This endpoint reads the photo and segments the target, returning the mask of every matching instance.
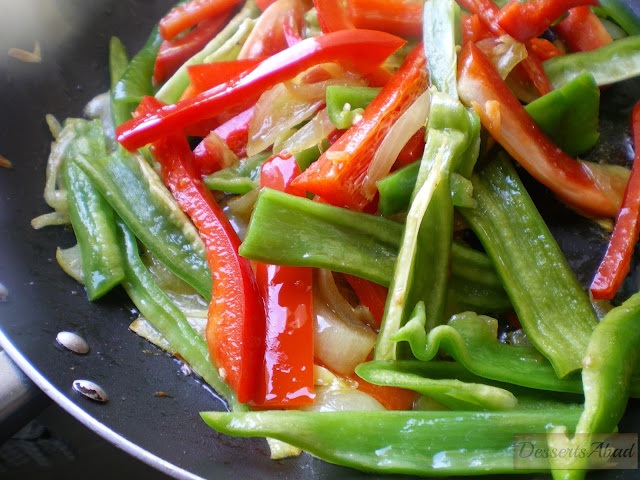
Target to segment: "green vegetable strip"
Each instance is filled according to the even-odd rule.
[[[588,435],[579,437],[577,443],[582,446],[592,445],[589,436],[594,433],[612,433],[616,431],[617,425],[624,414],[629,396],[631,377],[640,359],[640,293],[636,293],[620,306],[610,311],[596,327],[589,343],[583,362],[582,380],[585,393],[585,401],[584,410],[576,428],[576,433]],[[582,470],[554,471],[554,479],[573,480],[582,480],[586,472]],[[554,468],[581,468],[581,458],[567,459],[564,465],[560,459]],[[549,440],[559,442],[555,437]],[[571,444],[571,440],[565,439]]]
[[[327,113],[332,124],[339,129],[346,129],[352,126],[352,121],[355,114],[361,113],[364,109],[377,95],[381,89],[377,88],[340,86],[335,85],[327,87],[326,92],[326,99]]]
[[[241,255],[253,260],[271,264],[315,267],[350,274],[388,286],[392,277],[402,233],[402,225],[394,221],[380,217],[315,202],[268,189],[263,189],[259,196],[243,243],[239,250]],[[451,258],[451,274],[453,279],[473,290],[460,298],[467,304],[487,312],[503,311],[509,308],[510,302],[487,256],[453,242]],[[459,297],[457,291],[454,296]]]
[[[70,218],[81,253],[83,277],[89,300],[96,300],[120,283],[124,276],[123,264],[117,244],[113,210],[84,173],[74,162],[75,156],[91,152],[106,153],[102,128],[99,121],[90,122],[82,120],[77,120],[72,123],[76,136],[70,145],[61,168],[62,176],[67,193]]]
[[[591,73],[599,86],[607,85],[640,75],[640,34],[615,41],[598,49],[587,52],[574,53],[560,56],[545,61],[543,66],[554,88],[564,85],[585,71]]]
[[[439,349],[443,350],[472,373],[485,378],[535,389],[574,393],[582,393],[582,385],[578,376],[573,375],[559,380],[548,360],[533,347],[513,346],[497,341],[498,324],[494,318],[479,316],[471,311],[452,317],[448,324],[436,327],[426,335],[423,320],[418,316],[413,318],[395,334],[392,340],[409,342],[413,353],[419,360],[428,361],[434,359],[438,353]]]
[[[619,25],[623,28],[628,35],[640,35],[640,19],[634,13],[630,6],[626,4],[624,0],[599,0],[600,8],[601,8]]]
[[[597,319],[588,299],[512,166],[504,156],[500,156],[473,177],[474,195],[479,207],[472,209],[459,209],[460,213],[479,238],[493,262],[526,333],[533,345],[550,360],[558,376],[562,377],[581,367],[581,361]]]
[[[186,215],[182,212],[171,195],[157,175],[141,157],[123,152],[121,149],[113,154],[95,157],[77,156],[76,161],[117,213],[148,249],[177,276],[192,286],[207,300],[211,297],[212,280],[210,270],[206,261],[204,247],[197,231]]]
[[[241,413],[205,412],[200,414],[208,425],[225,434],[247,437],[261,436],[275,438],[296,446],[325,461],[363,470],[381,473],[399,473],[428,476],[489,474],[525,472],[514,471],[513,434],[546,432],[553,425],[566,425],[573,426],[577,423],[580,411],[572,409],[554,409],[537,411],[477,412],[445,411],[429,412],[396,411],[376,412],[317,412],[275,411]]]
[[[166,103],[175,103],[180,97],[189,84],[189,77],[187,71],[187,66],[202,63],[235,59],[242,44],[255,24],[252,20],[260,15],[260,10],[255,4],[253,0],[249,0],[221,32],[217,35],[199,52],[184,63],[176,72],[160,89],[155,97]],[[219,51],[220,55],[215,54]]]
[[[262,165],[271,155],[262,153],[245,159],[241,159],[238,163],[218,171],[206,177],[204,181],[208,188],[219,191],[236,194],[245,194],[259,186],[260,173]]]
[[[129,58],[125,47],[118,37],[111,37],[109,45],[109,61],[110,83],[112,89],[126,72],[129,62]]]
[[[120,244],[126,259],[123,286],[129,296],[145,318],[157,329],[179,355],[220,395],[225,399],[232,411],[246,411],[246,405],[238,403],[235,393],[220,377],[217,370],[210,361],[208,349],[204,340],[193,330],[182,312],[166,295],[154,281],[139,255],[137,242],[135,237],[123,221],[118,220],[117,224]]]

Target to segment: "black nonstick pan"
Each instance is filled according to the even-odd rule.
[[[170,6],[170,2],[149,0],[24,0],[20,2],[0,2],[0,154],[12,162],[13,169],[0,169],[0,282],[6,287],[7,297],[0,305],[0,345],[37,386],[78,420],[125,451],[172,477],[188,479],[237,478],[286,479],[317,478],[383,478],[324,463],[307,455],[286,461],[271,462],[267,445],[262,439],[235,439],[218,434],[205,425],[197,412],[225,408],[214,392],[193,375],[187,375],[179,362],[129,331],[128,326],[136,316],[130,301],[119,289],[95,303],[88,302],[83,288],[61,271],[55,259],[56,246],[68,247],[75,243],[70,229],[50,227],[37,232],[30,227],[31,219],[50,210],[42,199],[46,163],[51,137],[44,117],[49,112],[59,119],[81,115],[84,105],[95,95],[108,89],[108,45],[111,35],[120,37],[132,53],[141,47],[153,25]],[[608,238],[598,225],[575,216],[552,199],[544,189],[532,186],[533,194],[544,199],[541,209],[583,284],[589,282]],[[628,165],[632,155],[627,124],[631,107],[640,96],[640,82],[629,82],[603,91],[604,116],[601,129],[609,148],[595,150],[590,156]],[[78,332],[91,348],[87,355],[77,355],[61,347],[54,338],[62,330]],[[89,379],[100,385],[110,398],[105,404],[93,401],[73,391],[72,384],[76,379]],[[10,47],[33,50],[35,41],[40,42],[41,63],[26,63],[6,54]],[[636,402],[632,402],[620,429],[637,433],[640,426]],[[637,470],[596,473],[593,478],[637,478]],[[634,273],[624,288],[637,290]]]

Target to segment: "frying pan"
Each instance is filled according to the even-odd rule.
[[[203,423],[197,413],[204,410],[221,410],[225,407],[215,393],[196,378],[183,372],[180,363],[127,330],[136,314],[130,301],[119,289],[94,304],[87,301],[83,288],[62,272],[55,259],[56,246],[68,247],[75,243],[70,229],[52,227],[34,232],[29,223],[32,218],[49,211],[42,198],[45,164],[51,140],[44,114],[52,113],[59,119],[79,115],[90,98],[108,88],[107,51],[110,36],[117,35],[133,53],[141,47],[153,25],[171,3],[151,0],[32,0],[19,2],[3,2],[0,35],[0,154],[13,162],[13,169],[0,169],[0,280],[8,290],[8,299],[0,304],[0,345],[44,392],[83,424],[130,454],[169,475],[183,479],[240,478],[360,478],[375,479],[380,477],[325,463],[306,455],[286,461],[271,462],[266,444],[262,439],[237,439],[218,434]],[[575,216],[559,204],[543,188],[529,184],[561,246],[583,283],[588,283],[608,238],[595,224]],[[601,129],[610,147],[593,149],[590,159],[605,157],[628,166],[631,152],[626,126],[630,108],[640,96],[640,82],[629,82],[603,91],[604,116]],[[64,329],[77,332],[89,343],[90,353],[82,356],[66,351],[55,342],[56,334]],[[90,379],[102,386],[110,398],[107,403],[95,403],[72,390],[75,379]],[[24,63],[4,55],[10,46],[32,51],[35,39],[41,43],[42,63]],[[636,402],[632,402],[620,430],[637,433],[640,423]],[[637,471],[597,472],[593,478],[637,478]],[[635,278],[629,278],[624,288],[634,290]]]

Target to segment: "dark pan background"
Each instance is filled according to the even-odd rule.
[[[51,139],[44,117],[50,112],[60,119],[79,115],[89,99],[108,88],[107,60],[109,39],[113,34],[121,38],[132,53],[141,47],[152,27],[169,6],[171,2],[147,0],[31,0],[16,2],[0,1],[0,154],[13,162],[13,170],[0,169],[0,280],[9,290],[8,302],[0,303],[0,344],[30,377],[64,409],[94,431],[133,456],[177,478],[260,478],[287,479],[310,478],[386,478],[331,465],[304,455],[300,459],[272,462],[263,439],[236,439],[217,434],[202,422],[197,412],[224,408],[214,393],[191,376],[184,376],[178,362],[127,330],[135,314],[131,303],[119,289],[97,303],[89,303],[82,287],[61,271],[55,259],[55,247],[69,247],[75,242],[70,229],[51,227],[36,233],[29,225],[31,219],[50,210],[42,199],[45,165]],[[534,195],[542,199],[541,209],[583,283],[589,282],[607,239],[596,225],[571,215],[542,188],[531,185]],[[605,151],[596,148],[590,156],[628,165],[632,155],[626,119],[634,102],[640,98],[640,83],[631,82],[602,92],[607,114],[602,123],[602,134],[614,144]],[[105,404],[96,404],[72,392],[71,384],[77,378],[93,379],[107,391],[111,400]],[[92,350],[85,356],[77,356],[61,349],[54,340],[60,330],[75,330],[87,340]],[[31,50],[35,39],[41,43],[43,61],[38,64],[23,63],[4,54],[10,46]],[[621,430],[637,433],[640,422],[636,402],[632,402]],[[592,478],[638,478],[638,471],[595,473]],[[635,272],[626,287],[635,289]]]

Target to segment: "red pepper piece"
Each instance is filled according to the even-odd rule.
[[[161,43],[155,62],[153,77],[154,83],[157,85],[163,82],[176,72],[182,64],[199,51],[225,26],[232,12],[224,12],[214,17],[206,20],[196,26],[193,30],[182,36],[171,41],[165,40]]]
[[[256,0],[255,2],[258,7],[261,11],[265,11],[268,7],[276,1],[277,0]]]
[[[171,40],[179,34],[188,29],[208,19],[223,13],[231,11],[241,0],[192,0],[175,7],[164,17],[159,21],[159,28],[161,36],[166,40]]]
[[[412,390],[389,386],[377,385],[368,382],[359,377],[355,373],[347,377],[358,384],[357,389],[373,397],[388,410],[400,411],[407,410],[411,410],[414,402],[418,398],[418,393]]]
[[[386,287],[380,285],[365,279],[350,275],[344,274],[344,277],[353,289],[361,303],[368,308],[373,317],[375,324],[371,326],[377,331],[381,324],[384,312],[388,291]]]
[[[350,18],[356,28],[379,30],[401,36],[408,36],[422,38],[422,2],[417,2],[401,0],[347,0],[347,4]]]
[[[240,159],[246,155],[246,148],[248,140],[248,136],[249,124],[253,115],[254,107],[251,107],[233,118],[232,118],[215,129],[214,131]]]
[[[600,299],[609,300],[613,298],[620,287],[629,270],[632,255],[640,234],[640,101],[634,105],[631,118],[631,126],[635,149],[634,161],[620,210],[618,214],[607,250],[590,286],[591,293],[594,299]]]
[[[314,7],[316,8],[318,21],[322,32],[327,33],[342,30],[347,30],[355,28],[341,0],[313,0]]]
[[[470,15],[464,14],[462,15],[463,22],[463,44],[469,42],[477,42],[484,39],[493,37],[493,35],[486,27],[477,14]]]
[[[308,267],[289,267],[257,263],[256,268],[256,276],[265,306],[266,316],[266,335],[264,363],[257,396],[253,404],[259,407],[292,407],[312,403],[315,397],[313,367],[314,361],[313,342],[312,287],[312,269]],[[303,197],[305,192],[290,186],[292,179],[301,173],[293,155],[281,154],[273,157],[263,164],[260,183],[262,187],[267,187]]]
[[[530,40],[531,49],[539,60],[543,62],[551,58],[559,56],[564,55],[564,52],[557,47],[551,42],[548,40],[540,38],[535,38]]]
[[[556,34],[561,38],[571,51],[577,52],[594,50],[612,42],[612,38],[596,14],[594,14],[588,7],[584,6],[571,9],[567,17],[557,24],[553,29]]]
[[[200,64],[188,66],[187,70],[193,91],[193,96],[217,86],[228,82],[252,70],[260,63],[262,59],[243,59],[241,60],[234,60],[222,62]]]
[[[500,9],[497,19],[498,24],[510,35],[517,40],[521,42],[525,42],[542,34],[557,20],[570,9],[576,7],[586,5],[590,5],[594,6],[598,5],[598,0],[540,0],[523,2],[519,0],[512,0]]]
[[[399,153],[394,166],[398,168],[411,164],[421,158],[425,147],[425,127],[421,127],[409,140],[407,143]]]
[[[345,30],[303,40],[295,45],[264,60],[250,72],[193,97],[159,109],[156,113],[128,121],[118,127],[116,134],[119,142],[126,148],[131,151],[157,140],[169,134],[180,132],[186,127],[202,120],[214,117],[230,110],[234,110],[238,113],[254,103],[263,92],[276,84],[290,79],[312,66],[322,63],[334,61],[365,74],[374,70],[391,54],[406,42],[400,38],[383,32],[363,30]]]
[[[483,125],[496,140],[534,177],[553,191],[560,198],[573,206],[596,215],[614,217],[618,211],[627,179],[612,174],[606,167],[585,162],[578,162],[567,155],[546,136],[506,85],[491,62],[475,44],[469,43],[463,47],[459,60],[458,75],[458,88],[461,100],[473,108],[480,117]]]
[[[344,206],[361,211],[373,200],[365,195],[362,188],[368,167],[378,147],[393,124],[404,112],[428,87],[428,79],[422,43],[418,44],[407,57],[400,68],[383,89],[365,109],[362,115],[362,120],[350,128],[315,162],[304,172],[293,181],[294,185],[318,195],[333,205]]]
[[[168,136],[152,145],[152,152],[161,165],[165,182],[180,206],[195,224],[205,245],[207,258],[213,277],[212,300],[209,306],[206,339],[212,361],[221,372],[222,376],[236,393],[240,402],[245,403],[252,400],[255,396],[264,348],[264,308],[260,298],[257,283],[249,261],[238,255],[239,238],[213,197],[192,165],[192,154],[185,136]]]

